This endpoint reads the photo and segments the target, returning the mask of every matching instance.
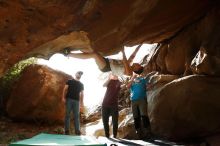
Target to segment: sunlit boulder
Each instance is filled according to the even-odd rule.
[[[193,75],[177,79],[167,84],[155,92],[155,94],[151,94],[148,106],[148,112],[152,128],[153,133],[157,135],[167,139],[176,141],[202,137],[214,134],[220,131],[220,97],[219,99],[220,91],[220,78],[207,76],[201,76]]]
[[[22,73],[21,77],[15,85],[7,104],[7,111],[9,116],[14,119],[19,120],[27,120],[41,122],[53,122],[57,121],[62,122],[64,118],[64,104],[61,99],[62,95],[62,91],[66,81],[70,77],[65,74],[61,72],[56,71],[47,67],[38,65],[31,65],[25,69]]]

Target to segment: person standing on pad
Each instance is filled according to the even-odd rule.
[[[109,79],[102,85],[105,87],[107,87],[106,91],[102,104],[102,119],[105,132],[105,135],[108,139],[109,137],[109,117],[112,116],[113,130],[113,137],[115,138],[117,137],[118,125],[118,118],[119,114],[118,107],[118,98],[121,87],[121,83],[116,75],[110,74]]]
[[[147,107],[148,106],[146,92],[150,85],[149,80],[149,79],[143,76],[142,73],[144,69],[143,67],[136,71],[135,71],[131,79],[130,80],[127,84],[127,88],[131,89],[130,90],[131,95],[130,95],[132,111],[134,120],[134,125],[137,133],[140,139],[142,139],[148,137],[151,131],[149,117],[148,118]],[[142,119],[143,125],[143,129],[142,127],[141,121]],[[146,132],[146,134],[143,133]]]
[[[72,111],[73,113],[74,120],[75,134],[77,135],[81,135],[80,126],[80,107],[83,107],[83,99],[84,95],[83,90],[84,92],[84,86],[80,81],[81,77],[83,74],[82,70],[75,73],[75,78],[68,80],[65,85],[63,91],[62,99],[65,104],[65,124],[64,128],[65,130],[65,134],[70,134],[69,127],[70,129],[70,115]]]

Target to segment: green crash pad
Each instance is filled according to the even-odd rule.
[[[21,146],[36,145],[40,146],[45,145],[64,145],[81,146],[107,146],[106,144],[102,144],[96,141],[97,140],[93,137],[87,136],[72,136],[68,135],[50,134],[46,134],[42,133],[42,134],[37,135],[29,139],[24,140],[9,144],[9,146]]]

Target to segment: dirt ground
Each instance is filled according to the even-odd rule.
[[[30,123],[24,122],[17,122],[13,121],[6,117],[2,116],[0,116],[0,146],[6,146],[11,143],[14,142],[25,139],[30,138],[41,133],[56,134],[63,134],[64,132],[64,125],[62,124],[49,124],[41,123],[38,121]],[[162,145],[171,146],[170,144],[166,144],[159,142],[149,143],[146,145],[153,146],[155,145],[153,144],[159,145],[164,144]],[[86,135],[85,129],[85,123],[81,123],[81,129],[82,135]],[[118,143],[127,143],[126,145],[130,142],[126,141],[122,141],[119,139],[120,142]],[[74,131],[73,123],[71,126],[70,124],[71,131]],[[137,143],[135,143],[130,144],[133,145]],[[73,133],[70,135],[74,135]],[[141,142],[145,142],[147,141],[143,141]],[[115,142],[115,141],[116,140],[112,141]],[[139,146],[140,144],[139,145],[137,144]]]
[[[5,117],[0,117],[0,144],[8,144],[16,141],[25,139],[30,138],[40,133],[60,134],[63,134],[63,124],[58,124],[52,125],[44,124],[36,122],[32,123],[16,122],[14,122],[11,120]]]
[[[8,146],[10,143],[25,139],[30,138],[40,133],[59,134],[63,134],[64,129],[63,128],[63,124],[51,125],[39,123],[35,122],[36,123],[17,122],[13,122],[13,121],[5,117],[0,117],[0,146]],[[127,145],[131,146],[136,145],[141,145],[135,142],[131,142],[127,140],[114,139],[110,140],[105,138],[106,137],[101,137],[100,142],[104,140],[105,143],[108,142],[112,144],[113,143],[120,145]],[[82,134],[85,135],[85,130],[84,132],[85,125],[81,125],[82,130]],[[146,142],[145,143],[144,145],[154,146],[154,144]],[[73,127],[71,127],[72,132],[73,131]],[[75,134],[70,134],[73,135]],[[108,146],[110,145],[109,143]]]
[[[5,116],[4,115],[1,111],[3,109],[0,109],[0,146],[7,145],[13,142],[14,142],[25,139],[30,138],[40,133],[57,134],[63,134],[64,132],[64,124],[62,123],[43,123],[41,121],[27,122],[21,122],[13,121]],[[100,118],[100,108],[97,108],[97,111],[92,111],[93,114],[90,114],[90,116],[86,118],[85,115],[82,114],[80,120],[81,118],[81,131],[84,136],[86,134],[85,129],[85,124],[96,120]],[[71,132],[75,131],[74,130],[74,128],[73,124],[70,124],[70,128]],[[73,123],[73,117],[71,117],[71,123]],[[71,135],[75,135],[72,133],[71,133]]]

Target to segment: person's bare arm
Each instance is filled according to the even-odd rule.
[[[69,85],[65,85],[63,89],[62,97],[62,101],[65,102],[66,100],[65,95],[66,97],[68,86]]]
[[[70,57],[72,57],[80,59],[87,59],[94,58],[94,53],[69,53],[69,54],[65,56]]]
[[[102,55],[101,55],[97,52],[93,52],[89,53],[71,53],[66,56],[68,57],[72,57],[80,59],[89,59],[93,58],[95,61],[99,69],[102,70],[104,67],[105,69],[106,63],[106,61]]]
[[[80,99],[81,105],[85,105],[83,104],[84,102],[84,93],[83,89],[80,93]]]
[[[104,81],[103,87],[107,87],[108,83],[109,85],[110,79],[109,77],[105,82]]]
[[[84,112],[84,93],[83,89],[80,93],[80,111],[83,112]]]
[[[133,75],[126,85],[127,88],[130,88],[133,82],[136,77],[136,75]]]
[[[122,50],[123,59],[122,62],[123,60],[124,70],[124,74],[130,76],[132,75],[132,70],[126,56],[124,50]]]
[[[131,55],[128,60],[128,62],[130,65],[133,61],[133,60],[135,57],[137,53],[142,45],[141,43],[140,46],[139,44]]]

